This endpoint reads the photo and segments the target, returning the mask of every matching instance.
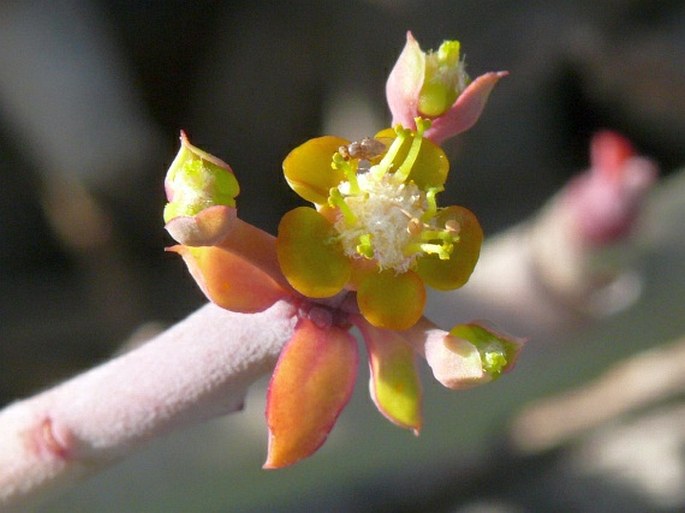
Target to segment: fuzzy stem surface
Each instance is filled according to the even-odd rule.
[[[229,312],[210,303],[145,344],[31,398],[11,404],[0,413],[0,510],[4,512],[24,511],[33,503],[44,499],[123,457],[149,441],[182,427],[240,410],[248,387],[258,378],[271,371],[284,344],[292,337],[298,308],[286,301],[279,301],[266,311],[251,315]]]

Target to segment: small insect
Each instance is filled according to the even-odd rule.
[[[348,145],[339,146],[338,151],[344,160],[356,159],[363,160],[371,160],[382,155],[386,150],[386,144],[379,139],[371,138],[363,138],[362,140],[353,142]]]

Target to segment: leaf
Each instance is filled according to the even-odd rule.
[[[271,469],[288,466],[312,454],[324,443],[338,416],[351,397],[357,372],[358,360],[358,349],[354,338],[345,330],[335,327],[320,328],[309,319],[302,319],[296,329],[293,337],[284,348],[272,376],[267,395],[266,417],[269,429],[269,439],[268,456],[263,468]]]
[[[416,365],[416,354],[402,336],[393,331],[375,328],[360,318],[355,323],[361,332],[365,341],[369,356],[370,376],[370,390],[371,396],[379,411],[392,422],[401,427],[412,429],[417,435],[422,425],[421,404],[421,387]]]

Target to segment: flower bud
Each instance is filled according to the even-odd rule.
[[[191,246],[212,245],[223,239],[229,227],[231,220],[235,218],[235,198],[239,192],[239,185],[229,165],[217,158],[191,145],[184,132],[181,132],[181,147],[170,167],[165,178],[165,188],[168,202],[164,209],[164,218],[167,230],[173,238],[182,244]]]
[[[438,144],[446,139],[471,128],[479,118],[490,94],[495,85],[508,72],[490,72],[482,75],[471,81],[465,71],[463,58],[460,61],[460,43],[456,41],[445,41],[436,52],[423,52],[412,34],[408,31],[406,45],[388,78],[386,86],[386,95],[389,107],[393,117],[392,125],[399,124],[408,129],[416,129],[415,118],[426,117],[431,119],[433,125],[425,132],[425,137]]]
[[[444,114],[453,104],[459,95],[465,88],[470,80],[464,70],[464,62],[459,60],[460,41],[444,41],[437,52],[430,52],[425,55],[425,71],[423,84],[419,96],[418,109],[421,116],[434,117]]]
[[[474,322],[455,326],[449,333],[438,330],[429,330],[424,349],[425,357],[436,379],[448,389],[464,389],[487,383],[496,379],[514,367],[525,340],[504,333],[482,322]]]

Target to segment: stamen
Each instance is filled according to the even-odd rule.
[[[375,178],[379,179],[390,170],[393,161],[397,155],[406,137],[410,134],[409,130],[404,128],[400,125],[396,125],[394,129],[397,136],[394,140],[384,157],[377,165],[372,167],[371,170],[374,174]]]
[[[423,224],[418,218],[413,218],[409,220],[406,228],[408,233],[412,236],[416,237],[420,236],[422,230]]]
[[[335,169],[342,170],[349,185],[350,190],[350,194],[358,194],[360,191],[357,178],[357,172],[352,164],[352,162],[346,159],[339,152],[335,152],[332,159],[331,167]]]
[[[331,188],[329,192],[328,203],[332,208],[338,208],[342,214],[346,225],[348,226],[352,226],[356,223],[357,219],[352,210],[346,202],[341,192],[336,188]]]
[[[366,233],[359,236],[359,244],[355,247],[358,254],[368,259],[372,259],[374,255],[374,250],[372,244],[372,236],[370,233]]]
[[[395,180],[400,183],[406,181],[415,163],[421,148],[423,140],[423,134],[431,125],[430,120],[417,117],[415,121],[417,128],[412,141],[409,152],[401,165],[394,175]]]
[[[422,253],[429,254],[434,254],[438,256],[440,260],[449,260],[450,257],[453,251],[453,244],[444,241],[442,244],[431,242],[415,242],[405,246],[404,250],[407,255],[414,255]]]
[[[449,260],[450,257],[453,250],[453,245],[446,243],[441,244],[429,243],[423,243],[419,245],[423,252],[427,254],[436,254],[440,260]]]
[[[446,230],[424,230],[421,234],[422,240],[427,241],[433,240],[437,239],[446,242],[454,242],[455,237],[458,241],[458,237],[456,237],[450,232]]]
[[[436,195],[444,190],[444,187],[440,186],[441,187],[433,187],[429,188],[426,192],[426,197],[427,207],[425,212],[420,219],[424,222],[427,222],[435,216],[437,212],[437,206]]]
[[[446,230],[451,233],[458,237],[459,234],[461,229],[461,226],[459,222],[453,219],[452,219],[445,221],[445,230]]]

